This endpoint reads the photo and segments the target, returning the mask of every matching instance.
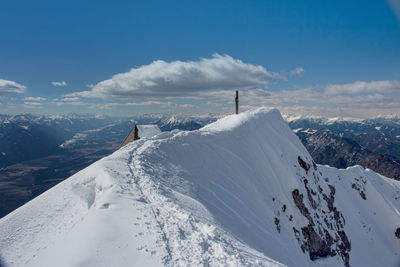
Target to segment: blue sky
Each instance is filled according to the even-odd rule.
[[[275,1],[136,1],[73,1],[2,1],[2,14],[0,18],[0,112],[13,114],[25,112],[47,114],[76,112],[127,115],[143,113],[181,113],[186,114],[227,113],[232,110],[234,89],[240,89],[242,109],[263,105],[278,107],[282,113],[330,116],[368,117],[383,114],[400,114],[400,17],[395,17],[400,6],[399,1]]]

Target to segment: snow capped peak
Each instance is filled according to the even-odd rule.
[[[176,116],[172,116],[165,122],[172,124],[177,124],[175,123],[179,122],[179,120]]]
[[[4,261],[12,265],[49,266],[55,265],[118,266],[198,265],[225,266],[281,266],[280,262],[289,266],[397,266],[400,241],[394,234],[400,222],[400,183],[359,167],[339,170],[325,166],[317,166],[276,109],[260,108],[223,118],[198,130],[164,132],[150,138],[143,138],[128,144],[113,154],[91,165],[0,220],[0,250]]]
[[[380,114],[373,118],[380,119],[392,119],[399,120],[400,118],[400,116],[397,114],[391,113],[393,114],[384,114],[386,115]]]
[[[272,108],[261,107],[256,109],[250,110],[236,115],[232,115],[224,117],[213,123],[207,125],[202,128],[202,131],[213,131],[217,132],[222,131],[232,130],[237,127],[248,124],[253,123],[260,123],[264,124],[271,123],[275,123],[278,121],[283,122],[280,112],[276,109]]]

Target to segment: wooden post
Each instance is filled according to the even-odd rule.
[[[140,139],[138,132],[139,131],[137,127],[137,125],[135,125],[134,128],[134,140],[133,138],[134,141]]]
[[[238,90],[236,90],[235,105],[236,103],[236,114],[240,113],[239,112],[239,99]]]

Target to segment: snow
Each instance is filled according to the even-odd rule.
[[[295,133],[302,132],[303,132],[311,135],[317,132],[318,131],[310,128],[305,129],[301,128],[298,128],[296,129],[291,130]]]
[[[285,121],[290,122],[298,120],[314,120],[322,122],[328,124],[332,124],[340,122],[356,122],[361,123],[365,121],[366,120],[362,118],[348,117],[326,117],[315,115],[308,115],[288,114],[284,114],[282,115]]]
[[[180,120],[176,117],[175,116],[171,116],[167,121],[168,124],[172,124],[173,125],[179,123]]]
[[[365,120],[361,118],[345,117],[335,117],[331,118],[327,118],[326,121],[329,124],[333,124],[339,122],[356,122],[360,123],[364,121]]]
[[[160,133],[154,126],[139,128],[141,139],[133,142],[69,178],[0,220],[0,254],[6,264],[13,266],[182,266],[256,266],[344,266],[344,258],[338,254],[311,261],[307,250],[303,252],[301,246],[306,240],[302,234],[295,236],[293,228],[300,230],[309,222],[294,202],[293,192],[296,188],[304,198],[304,204],[311,213],[315,229],[324,229],[333,237],[343,230],[351,243],[349,262],[351,266],[399,266],[400,241],[393,234],[400,225],[400,183],[358,166],[340,170],[326,166],[313,166],[311,157],[276,109],[260,108],[235,115],[227,116],[196,131],[176,131]],[[334,222],[332,209],[323,198],[335,187],[334,207],[343,217],[343,226],[324,227],[324,218]],[[309,166],[301,167],[299,157]],[[331,248],[336,249],[337,242]]]
[[[333,182],[337,189],[338,196],[337,198],[338,204],[342,209],[344,216],[348,222],[346,226],[351,237],[352,247],[352,255],[357,261],[358,266],[369,264],[371,266],[399,266],[400,260],[399,239],[393,238],[396,228],[400,226],[399,215],[400,217],[400,182],[382,176],[369,169],[365,170],[360,166],[351,167],[344,170],[340,170],[324,166],[323,170],[325,175],[336,178]],[[360,197],[354,198],[351,193],[355,191],[352,187],[352,183],[361,184],[362,188],[366,195],[366,201]]]
[[[310,128],[308,128],[304,130],[301,131],[309,134],[313,134],[317,132],[318,131]]]
[[[141,138],[147,138],[155,136],[161,133],[161,131],[157,125],[137,125],[138,129],[139,135]]]
[[[79,141],[81,141],[85,140],[86,137],[87,139],[88,134],[84,133],[77,133],[70,139],[65,141],[60,145],[58,146],[61,148],[67,148],[75,144]]]

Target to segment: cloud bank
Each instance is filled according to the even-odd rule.
[[[169,107],[176,108],[193,108],[194,106],[190,104],[177,104],[170,101],[165,102],[159,101],[145,101],[143,102],[138,102],[140,103],[132,102],[118,103],[114,102],[101,104],[93,104],[88,107],[91,109],[112,109],[120,107],[128,107],[153,106],[157,106],[161,108]]]
[[[228,113],[232,111],[233,103],[233,90],[240,90],[240,110],[260,106],[271,106],[279,108],[283,113],[298,115],[362,117],[371,117],[381,114],[400,114],[400,82],[395,80],[369,81],[358,81],[342,84],[331,84],[298,88],[289,84],[289,89],[275,88],[271,85],[280,80],[287,81],[287,77],[301,76],[306,71],[301,67],[290,70],[283,74],[268,71],[264,66],[246,63],[227,55],[214,54],[211,58],[203,58],[197,61],[179,61],[167,62],[160,60],[155,61],[150,64],[134,68],[127,72],[114,75],[111,78],[90,86],[88,90],[64,95],[58,99],[53,99],[52,103],[58,106],[80,106],[87,109],[104,110],[117,110],[135,108],[151,110],[172,109],[184,112],[199,112],[204,111],[220,113]],[[26,98],[34,102],[40,99]],[[99,104],[98,99],[104,99]],[[30,104],[32,109],[36,104]]]
[[[392,81],[384,80],[386,81],[373,81],[371,82],[359,81],[352,83],[344,84],[340,85],[334,84],[327,85],[325,88],[325,92],[329,95],[338,95],[343,94],[347,95],[356,94],[382,93],[400,93],[400,82],[394,80]]]
[[[39,109],[43,107],[42,103],[38,102],[24,102],[23,105],[24,108],[31,109]]]
[[[46,99],[47,98],[39,97],[25,97],[24,100],[27,101],[45,101]]]
[[[242,94],[242,101],[248,108],[262,105],[278,107],[282,113],[286,113],[294,115],[311,115],[333,117],[339,116],[346,117],[357,117],[361,118],[374,117],[380,114],[384,115],[393,114],[400,114],[400,81],[383,81],[371,81],[373,82],[360,81],[344,84],[330,84],[323,87],[311,87],[294,90],[288,90],[270,91],[266,92],[254,90],[246,92]]]
[[[0,79],[0,95],[11,94],[19,94],[24,92],[26,88],[26,86],[19,84],[13,81],[8,80]]]
[[[155,98],[162,97],[199,97],[204,96],[211,92],[216,92],[238,90],[247,90],[257,88],[266,88],[274,81],[280,79],[285,79],[280,74],[267,71],[263,66],[244,63],[244,62],[227,55],[214,54],[211,58],[203,58],[198,61],[179,61],[167,62],[160,60],[155,61],[151,64],[133,68],[128,72],[115,75],[110,79],[101,82],[95,85],[91,90],[71,94],[68,96],[77,96],[99,98],[124,98],[151,97]]]

